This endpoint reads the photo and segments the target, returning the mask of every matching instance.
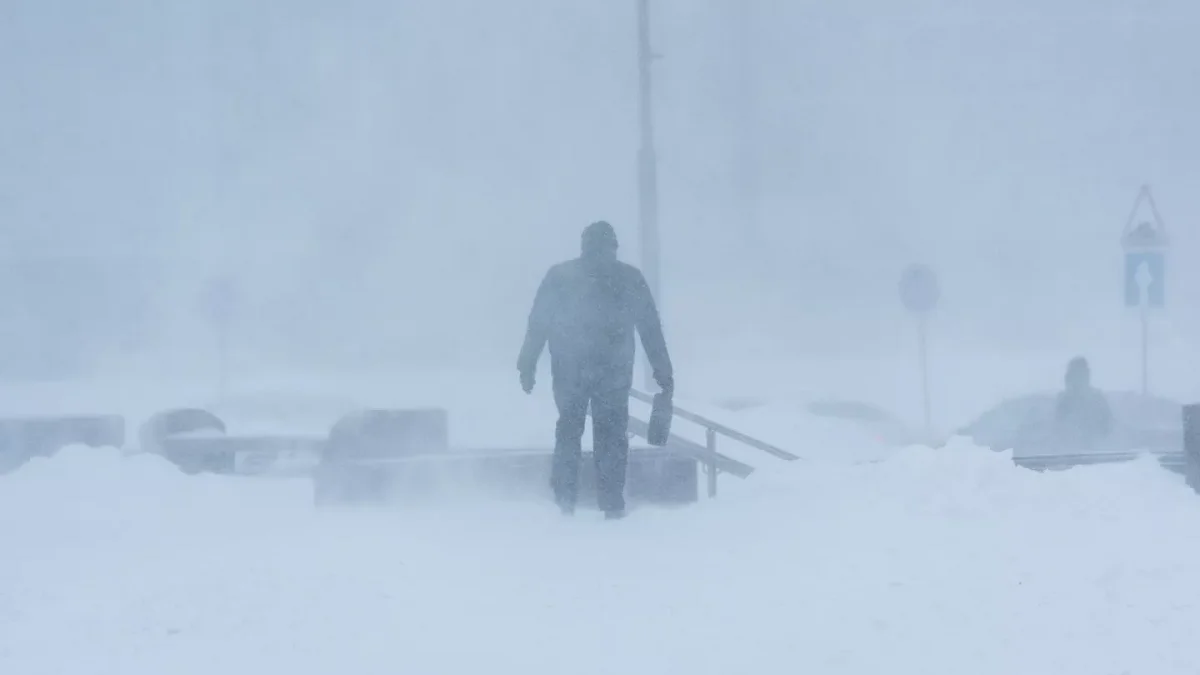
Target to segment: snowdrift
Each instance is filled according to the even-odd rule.
[[[721,497],[684,510],[646,509],[617,524],[586,517],[563,519],[548,504],[464,502],[415,510],[313,511],[306,481],[184,475],[160,457],[73,447],[0,479],[0,580],[0,672],[179,673],[451,673],[487,671],[558,675],[566,662],[575,673],[654,672],[850,673],[907,671],[1009,675],[1016,672],[1195,674],[1200,668],[1193,630],[1200,615],[1200,544],[1186,534],[1200,528],[1200,502],[1179,478],[1149,460],[1045,474],[1017,468],[1006,455],[955,442],[941,449],[905,448],[868,465],[809,460],[775,465],[744,482],[728,481]]]

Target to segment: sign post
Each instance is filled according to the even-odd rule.
[[[218,396],[222,398],[226,395],[229,375],[229,332],[236,301],[236,292],[232,280],[226,277],[221,277],[209,283],[204,301],[205,308],[214,330],[217,364],[217,384]]]
[[[1166,230],[1148,186],[1142,186],[1125,226],[1121,241],[1124,257],[1124,300],[1126,307],[1138,310],[1141,332],[1141,388],[1144,395],[1149,393],[1149,320],[1151,311],[1165,308],[1166,256],[1169,241]]]
[[[656,57],[651,42],[651,29],[650,0],[637,0],[636,6],[637,12],[639,92],[638,203],[642,269],[655,302],[662,308],[660,257],[660,239],[658,217],[658,201],[657,162],[654,135],[652,64]],[[652,370],[647,359],[644,374],[647,390],[651,390],[654,382]]]
[[[940,286],[935,272],[928,265],[914,264],[906,268],[902,273],[899,284],[900,299],[905,309],[915,316],[917,323],[918,353],[918,364],[921,380],[924,427],[927,437],[933,437],[932,413],[928,359],[928,329],[929,317],[936,308],[940,299]]]

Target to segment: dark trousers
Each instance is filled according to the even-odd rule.
[[[627,433],[629,414],[629,388],[610,389],[556,384],[554,393],[559,414],[551,480],[556,499],[559,504],[574,506],[577,500],[582,439],[589,406],[592,414],[593,440],[598,506],[605,511],[619,511],[625,508],[624,492],[629,448]]]

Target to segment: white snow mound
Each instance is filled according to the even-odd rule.
[[[1200,544],[1186,533],[1200,530],[1200,499],[1152,460],[1043,474],[1015,467],[1007,457],[958,442],[941,449],[907,448],[873,464],[763,460],[750,480],[723,479],[721,497],[686,509],[646,509],[611,524],[586,511],[565,520],[547,505],[497,503],[406,511],[345,511],[313,515],[305,481],[183,475],[159,458],[77,447],[0,479],[0,538],[10,553],[0,557],[0,672],[25,673],[379,673],[410,672],[615,673],[859,673],[908,672],[985,675],[1150,672],[1165,675],[1200,673],[1194,635],[1200,612]]]

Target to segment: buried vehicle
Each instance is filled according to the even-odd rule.
[[[226,421],[208,410],[200,408],[180,408],[162,411],[152,416],[142,424],[139,434],[142,451],[163,456],[187,474],[206,473],[248,475],[292,475],[309,473],[319,457],[324,444],[324,437],[309,434],[253,433],[228,434]]]
[[[302,392],[269,390],[237,393],[205,406],[168,409],[155,414],[143,423],[139,432],[142,451],[164,456],[186,473],[207,473],[266,476],[286,476],[307,475],[318,464],[329,427],[358,407],[354,401],[338,396]]]
[[[957,432],[980,446],[996,451],[1011,451],[1015,462],[1034,468],[1053,468],[1129,459],[1146,452],[1159,455],[1164,466],[1174,469],[1182,464],[1183,442],[1182,405],[1170,399],[1132,392],[1103,392],[1112,416],[1112,428],[1102,439],[1085,444],[1069,441],[1057,432],[1055,420],[1056,393],[1036,393],[1008,399],[988,410]]]

